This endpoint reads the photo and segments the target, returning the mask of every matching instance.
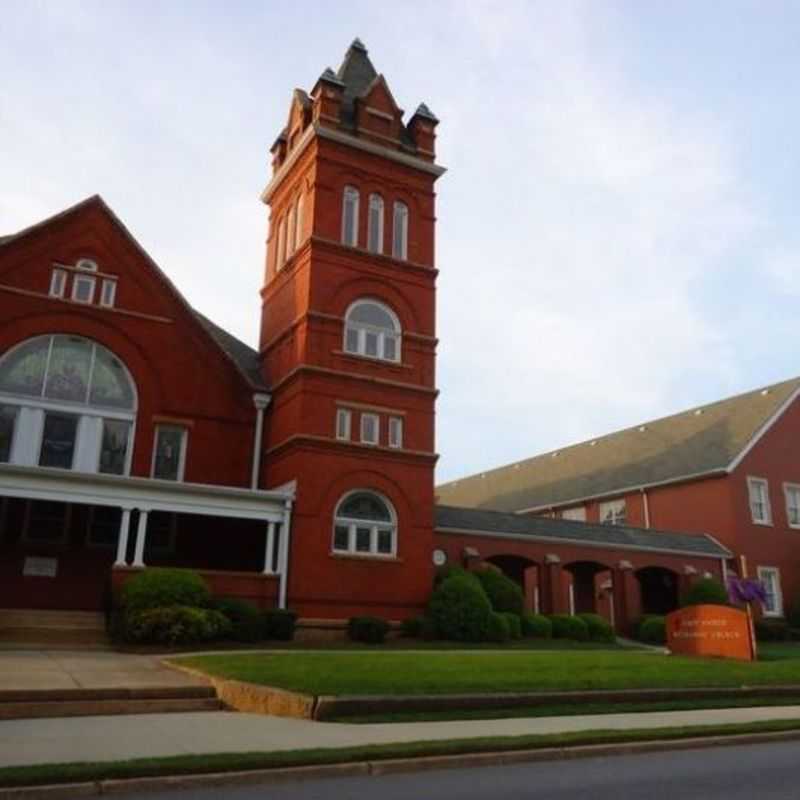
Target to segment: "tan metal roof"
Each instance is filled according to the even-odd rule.
[[[620,493],[633,488],[678,480],[685,477],[709,474],[726,470],[800,387],[800,377],[620,431],[441,485],[436,488],[437,502],[456,506],[514,511],[566,504],[586,498]]]

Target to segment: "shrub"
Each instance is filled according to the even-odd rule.
[[[789,625],[783,620],[765,620],[763,618],[755,622],[755,630],[757,641],[788,641],[791,637],[791,633]]]
[[[728,605],[729,601],[727,592],[723,584],[713,578],[701,578],[693,583],[683,596],[682,603],[682,607],[705,604]]]
[[[291,641],[294,636],[297,614],[291,611],[282,609],[270,609],[262,614],[264,637],[270,640],[287,641]]]
[[[577,616],[572,616],[564,614],[556,614],[548,616],[552,626],[552,632],[553,638],[560,639],[569,639],[577,641],[588,641],[589,637],[589,631],[586,622]]]
[[[224,614],[231,623],[231,638],[237,641],[246,642],[256,642],[265,638],[264,621],[261,612],[252,604],[238,598],[222,598],[215,600],[214,605],[218,611]]]
[[[132,611],[127,614],[125,630],[125,637],[128,641],[145,643],[182,644],[209,641],[230,636],[232,626],[227,617],[219,611],[208,609],[177,605]]]
[[[485,640],[490,642],[501,643],[507,642],[511,636],[509,625],[509,614],[491,611],[487,621]]]
[[[521,620],[521,627],[523,636],[532,638],[549,639],[552,637],[552,624],[546,616],[529,612],[522,615]]]
[[[423,616],[419,618],[420,620],[420,638],[426,641],[432,641],[440,638],[439,632],[435,622],[430,616]]]
[[[199,574],[190,570],[166,568],[148,568],[126,582],[121,591],[121,603],[126,612],[131,612],[164,607],[177,606],[204,608],[209,606],[211,598],[208,586]]]
[[[499,612],[507,620],[509,631],[510,640],[518,640],[522,638],[521,622],[521,618],[516,614],[508,612]]]
[[[436,627],[437,632],[444,638],[459,641],[480,641],[485,638],[491,606],[489,601],[480,583],[473,576],[457,574],[447,578],[434,590],[429,603],[429,615]]]
[[[390,630],[390,626],[388,622],[382,618],[369,616],[364,616],[360,617],[351,617],[348,623],[348,635],[351,640],[372,644],[380,644],[384,642],[386,635]]]
[[[666,625],[664,616],[653,615],[644,617],[640,622],[637,629],[636,636],[640,641],[651,644],[662,645],[666,643]]]
[[[590,640],[594,642],[613,642],[616,638],[612,627],[608,621],[603,616],[593,613],[584,613],[577,616],[587,624],[587,626]]]
[[[401,636],[408,638],[420,638],[422,630],[423,618],[421,617],[414,617],[405,619],[401,623]]]
[[[475,574],[456,564],[448,564],[437,568],[434,575],[434,588],[436,588],[448,578],[457,576],[477,580]]]
[[[516,583],[505,575],[492,569],[486,568],[474,574],[480,582],[489,599],[493,609],[498,612],[509,612],[519,616],[523,613],[524,599],[522,591]]]

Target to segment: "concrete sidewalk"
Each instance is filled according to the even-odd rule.
[[[154,714],[120,717],[90,717],[0,721],[0,766],[91,761],[103,761],[188,754],[330,748],[441,739],[557,733],[573,731],[645,728],[740,723],[773,720],[800,719],[800,706],[790,706],[539,718],[356,725],[339,723],[323,723],[294,719],[225,712]]]

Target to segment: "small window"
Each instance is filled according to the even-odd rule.
[[[780,582],[780,570],[774,567],[764,567],[758,566],[757,571],[758,580],[762,583],[766,596],[766,600],[763,604],[763,608],[764,616],[773,617],[779,617],[783,615],[783,603],[782,592]]]
[[[96,278],[91,276],[77,274],[73,277],[72,290],[72,300],[81,303],[90,304],[94,302],[95,288]]]
[[[626,525],[626,502],[624,498],[622,499],[600,503],[599,510],[600,521],[602,524],[615,525]]]
[[[371,555],[392,556],[397,552],[397,526],[395,513],[386,500],[372,492],[366,491],[356,491],[345,497],[340,503],[336,511],[334,521],[333,548],[334,552],[347,552],[367,556]]]
[[[59,269],[53,269],[51,275],[51,282],[49,292],[50,296],[54,297],[63,298],[65,294],[67,274],[65,270]]]
[[[336,419],[336,438],[340,440],[350,440],[351,436],[351,411],[348,409],[338,409]]]
[[[368,241],[368,249],[374,253],[383,253],[384,206],[384,202],[381,196],[377,194],[371,194],[369,198]]]
[[[767,480],[761,478],[751,477],[747,477],[747,483],[752,522],[756,524],[771,525],[771,511],[769,499],[768,484]]]
[[[358,242],[358,225],[359,203],[359,194],[358,190],[351,186],[345,186],[343,194],[342,227],[342,243],[351,246],[357,246]]]
[[[291,206],[288,212],[287,219],[287,258],[293,254],[296,248],[296,215],[295,206]]]
[[[51,412],[46,412],[39,461],[39,466],[66,469],[72,469],[76,446],[79,417]]]
[[[388,441],[389,447],[396,448],[402,448],[403,444],[403,420],[399,417],[389,417],[388,424]]]
[[[376,414],[368,413],[361,413],[361,442],[363,443],[375,445],[379,444],[380,417]]]
[[[400,325],[395,315],[383,305],[373,301],[360,301],[352,305],[346,316],[344,348],[346,352],[389,361],[399,361]]]
[[[392,254],[394,258],[401,260],[407,260],[408,226],[408,208],[405,203],[398,201],[394,203],[393,220],[393,231]]]
[[[187,441],[187,429],[177,426],[161,425],[156,427],[156,433],[152,473],[153,477],[158,479],[179,481],[183,479]]]
[[[578,506],[576,507],[568,508],[561,510],[561,518],[566,520],[579,521],[586,521],[586,510],[584,506]]]
[[[276,271],[281,269],[285,260],[286,223],[285,216],[280,222],[278,228],[278,233],[276,259]]]
[[[101,290],[100,305],[109,308],[113,307],[115,303],[116,285],[116,280],[110,279],[105,279],[102,281]]]
[[[0,408],[0,462],[8,462],[10,461],[18,410],[17,406],[3,405]]]
[[[786,506],[787,522],[790,528],[800,528],[800,485],[788,483],[784,485],[784,490],[786,502]]]

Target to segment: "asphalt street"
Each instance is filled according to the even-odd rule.
[[[149,800],[177,800],[181,798],[240,800],[356,800],[375,798],[382,800],[438,800],[448,798],[463,800],[511,800],[537,798],[552,800],[631,800],[641,798],[648,800],[674,800],[678,798],[705,800],[794,800],[800,796],[798,785],[798,764],[800,760],[800,742],[788,742],[697,750],[557,761],[524,765],[445,770],[396,775],[318,780],[284,784],[192,790],[166,793],[146,793]]]

